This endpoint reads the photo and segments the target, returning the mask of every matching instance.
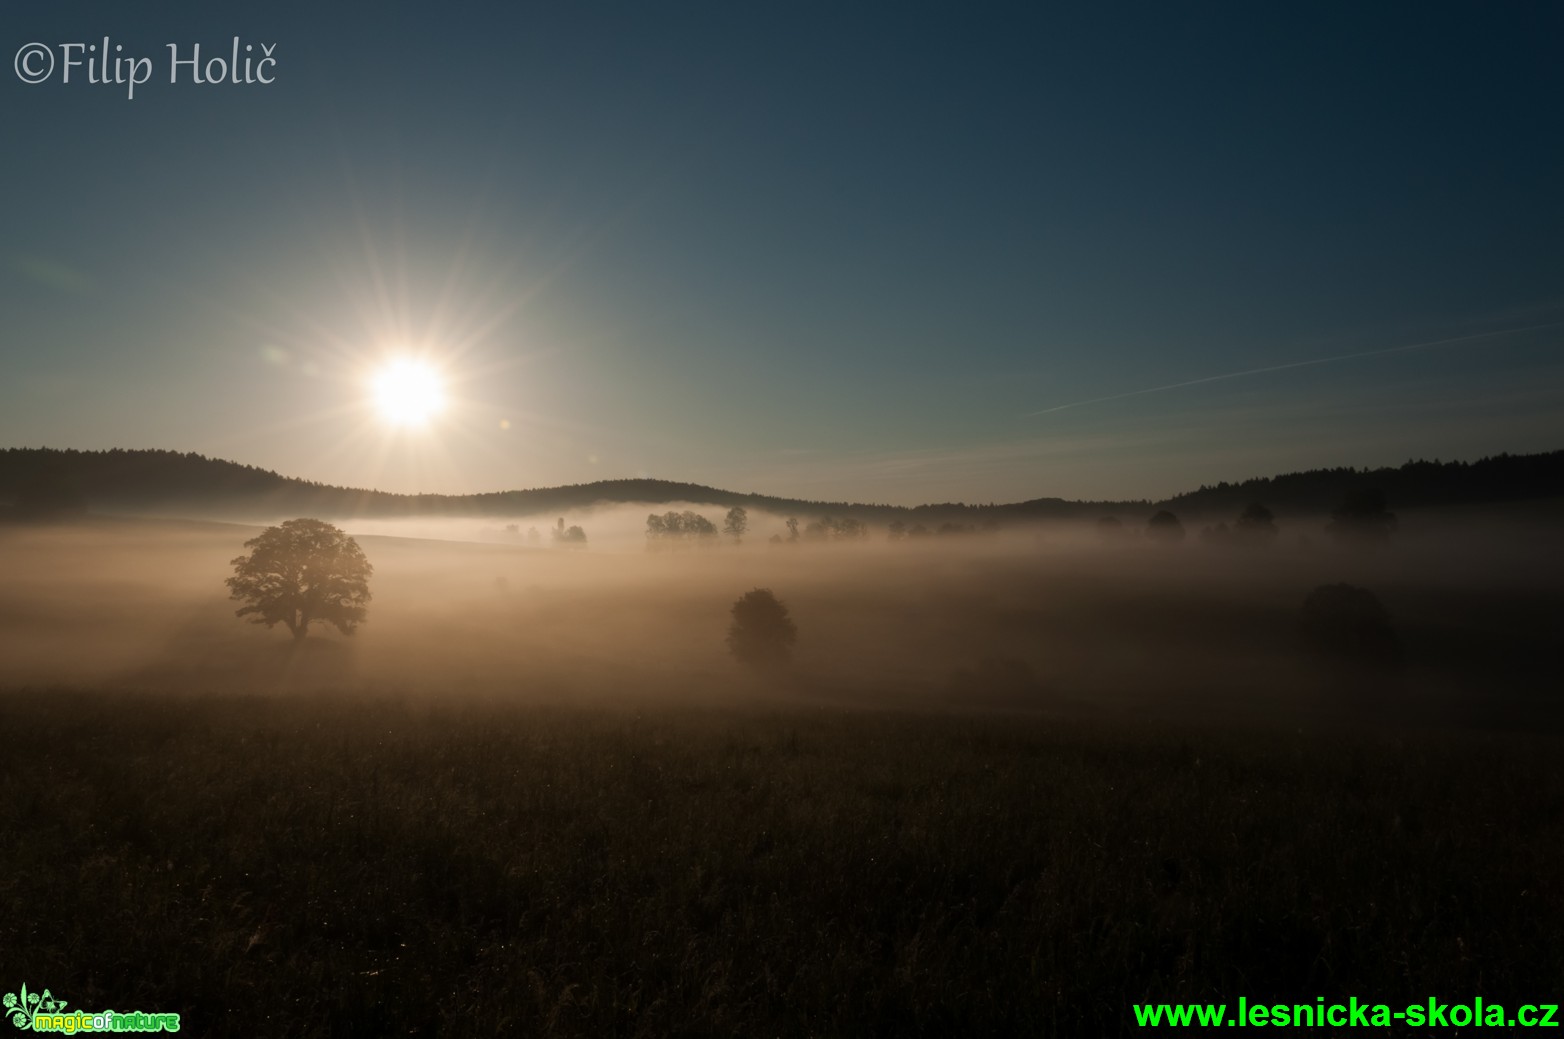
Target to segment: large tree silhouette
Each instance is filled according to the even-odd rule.
[[[270,528],[244,544],[250,553],[233,559],[234,575],[226,580],[233,599],[248,603],[235,613],[271,628],[282,622],[298,640],[304,639],[312,622],[330,623],[345,635],[352,635],[365,616],[370,596],[367,582],[373,569],[355,540],[333,525],[317,519],[298,518]]]

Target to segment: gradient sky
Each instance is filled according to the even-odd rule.
[[[1117,5],[623,4],[357,5],[9,2],[0,15],[4,225],[0,246],[0,445],[195,450],[318,481],[402,491],[481,492],[643,475],[781,495],[899,503],[1164,496],[1208,482],[1328,465],[1374,465],[1564,448],[1564,8],[1557,4]],[[435,357],[451,378],[452,408],[427,431],[390,431],[365,404],[368,372],[400,349]],[[20,81],[12,60],[23,44],[99,43],[106,34],[120,57],[151,57],[153,77],[128,100],[125,85]],[[274,84],[169,84],[169,45],[227,56],[233,36],[275,48]]]

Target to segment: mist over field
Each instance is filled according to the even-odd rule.
[[[1556,550],[1564,453],[1306,472],[1208,486],[1162,501],[890,506],[788,500],[647,479],[432,499],[315,485],[189,453],[0,451],[0,732],[0,828],[28,836],[0,857],[0,888],[16,906],[49,905],[47,929],[23,912],[0,918],[0,956],[69,983],[80,1005],[173,1007],[215,1035],[499,1034],[1128,1034],[1147,1012],[1241,998],[1292,1008],[1367,997],[1398,1008],[1480,995],[1488,1006],[1548,1004],[1563,967],[1564,890],[1551,858],[1564,839],[1557,670],[1564,619],[1564,561]]]
[[[335,687],[454,696],[480,694],[538,701],[741,703],[774,698],[912,708],[1007,708],[1256,716],[1272,711],[1363,710],[1412,722],[1492,719],[1554,708],[1536,683],[1556,642],[1564,582],[1544,522],[1474,509],[1405,516],[1393,545],[1357,549],[1331,544],[1318,517],[1287,520],[1267,545],[1159,544],[1130,522],[1107,532],[1094,523],[1059,523],[892,540],[878,527],[851,541],[787,537],[786,517],[754,514],[742,542],[722,535],[663,543],[646,538],[646,508],[619,505],[559,517],[523,516],[496,526],[473,520],[368,520],[347,524],[375,569],[368,620],[351,639],[318,625],[303,644],[237,619],[222,580],[257,528],[217,523],[101,518],[60,525],[0,527],[0,562],[9,578],[0,592],[1,648],[10,684],[88,683],[107,687],[260,692]],[[1331,690],[1342,681],[1299,640],[1300,608],[1311,589],[1340,581],[1369,588],[1383,603],[1405,652],[1405,666],[1354,699]],[[790,610],[800,632],[793,666],[758,678],[729,655],[723,641],[734,599],[757,586],[772,589]],[[582,525],[589,539],[579,548],[550,544],[550,532],[561,521]]]
[[[1169,541],[1131,509],[1122,518],[907,533],[801,517],[752,513],[745,537],[647,538],[647,516],[720,509],[625,505],[517,517],[343,521],[373,567],[366,619],[351,637],[319,624],[303,639],[238,618],[223,580],[260,525],[110,516],[0,524],[0,715],[14,751],[0,758],[0,826],[29,836],[3,858],[13,903],[52,906],[46,932],[14,913],[0,924],[6,955],[71,984],[84,1001],[174,1006],[215,1034],[352,1035],[413,1028],[443,1034],[754,1034],[1129,1033],[1134,1005],[1245,996],[1298,1006],[1360,994],[1395,1005],[1480,992],[1488,1003],[1541,1002],[1563,966],[1554,937],[1564,899],[1550,856],[1561,839],[1556,669],[1564,594],[1550,504],[1405,512],[1390,543],[1345,546],[1322,534],[1326,517],[1290,516],[1255,544],[1201,526]],[[797,626],[791,662],[763,669],[741,662],[727,639],[740,595],[770,588]],[[1377,657],[1309,628],[1321,588],[1369,590]],[[586,542],[555,542],[551,532],[581,526]],[[93,942],[109,920],[117,941]]]

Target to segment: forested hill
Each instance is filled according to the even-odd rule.
[[[585,484],[458,496],[426,494],[411,495],[332,486],[286,477],[271,471],[191,453],[149,450],[88,451],[15,448],[0,450],[0,503],[40,515],[90,511],[262,519],[291,515],[312,515],[327,518],[465,516],[499,517],[562,513],[599,505],[692,503],[727,508],[735,505],[782,514],[850,516],[865,520],[976,521],[1019,511],[1042,519],[1098,514],[1113,504],[1069,502],[1051,498],[1009,506],[927,505],[912,508],[856,503],[810,501],[728,491],[694,484],[648,479],[608,480]],[[1146,503],[1130,503],[1126,508],[1143,509]]]
[[[1253,501],[1282,513],[1326,513],[1352,488],[1371,487],[1382,491],[1391,509],[1528,500],[1564,496],[1564,451],[1527,455],[1502,455],[1473,462],[1410,462],[1397,468],[1316,470],[1204,487],[1162,502],[1072,502],[1050,497],[1003,505],[930,504],[911,508],[843,502],[817,502],[727,491],[693,484],[637,479],[460,496],[401,494],[330,486],[283,476],[271,471],[191,453],[144,450],[87,451],[15,448],[0,450],[0,502],[21,513],[50,514],[91,511],[257,519],[311,514],[327,518],[425,516],[518,516],[567,512],[604,504],[664,504],[685,502],[726,508],[736,505],[782,514],[851,516],[866,521],[1009,522],[1039,519],[1090,518],[1111,513],[1136,517],[1164,507],[1191,518],[1233,515]]]
[[[1382,492],[1391,510],[1398,510],[1455,505],[1499,503],[1564,497],[1564,450],[1530,455],[1500,455],[1473,462],[1410,461],[1398,467],[1372,469],[1320,469],[1202,487],[1159,504],[1181,516],[1230,516],[1254,501],[1291,513],[1327,513],[1339,505],[1348,489],[1371,488]]]

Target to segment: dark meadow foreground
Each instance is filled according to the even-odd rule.
[[[1390,552],[1340,554],[1295,538],[1265,552],[1157,548],[1048,531],[952,548],[575,552],[365,536],[375,596],[362,634],[294,639],[237,621],[220,581],[251,527],[94,519],[74,527],[1,530],[0,827],[0,984],[50,990],[75,1008],[178,1012],[196,1035],[1096,1035],[1135,1032],[1134,1003],[1190,1001],[1557,1002],[1564,973],[1564,884],[1554,861],[1564,840],[1557,663],[1562,582],[1534,541],[1409,535]],[[723,646],[730,604],[754,587],[775,588],[798,626],[796,658],[779,676],[750,675]],[[1389,620],[1392,648],[1373,667],[1311,656],[1306,636],[1334,637],[1332,603]]]
[[[0,855],[4,976],[50,986],[78,1006],[177,1010],[195,1035],[786,1035],[1115,1034],[1133,1030],[1132,1003],[1156,1000],[1314,1001],[1319,995],[1400,1003],[1439,998],[1548,1002],[1564,972],[1564,883],[1553,859],[1564,842],[1564,788],[1553,738],[1182,727],[802,709],[614,711],[353,697],[219,699],[52,691],[4,695],[8,752],[0,761],[0,821],[13,837]]]

